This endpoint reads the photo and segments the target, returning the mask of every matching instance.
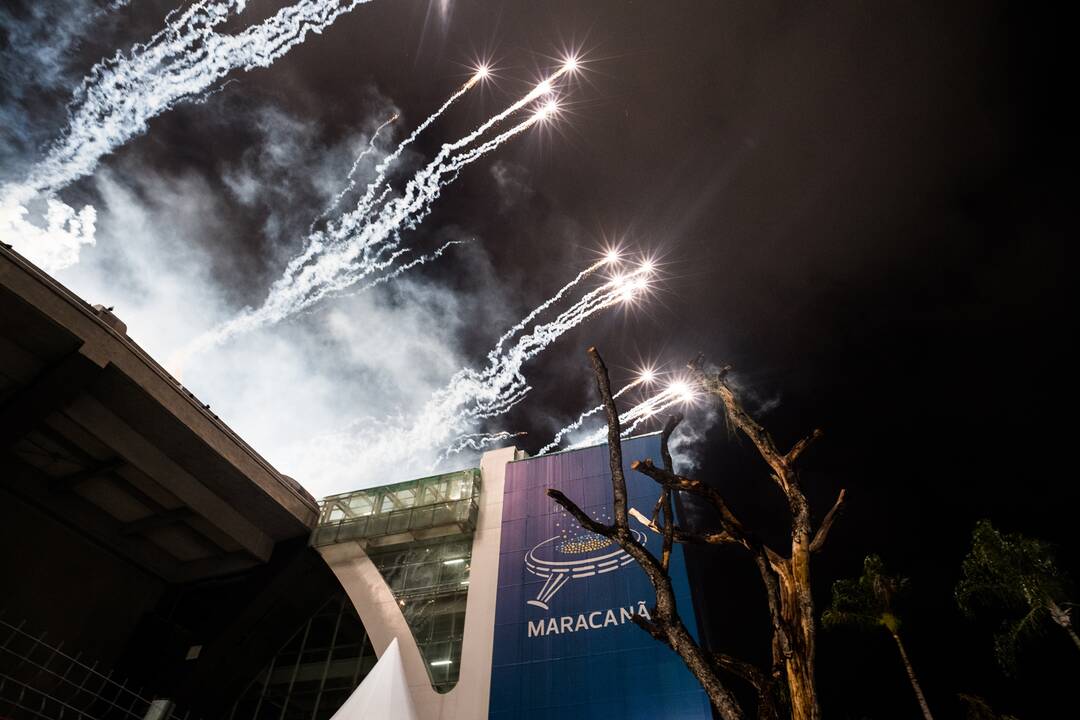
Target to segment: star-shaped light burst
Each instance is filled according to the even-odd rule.
[[[668,392],[676,399],[684,403],[689,404],[693,403],[698,398],[692,385],[688,382],[684,380],[674,380],[668,386]]]
[[[535,119],[542,122],[551,119],[558,113],[559,107],[557,100],[554,98],[549,98],[547,101],[540,105],[540,107],[535,111],[534,116]]]

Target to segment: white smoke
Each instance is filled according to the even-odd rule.
[[[93,172],[101,159],[146,130],[150,120],[173,107],[178,102],[203,97],[233,71],[268,67],[313,32],[320,33],[342,15],[370,0],[303,0],[284,8],[263,21],[234,34],[219,33],[215,29],[245,9],[247,0],[201,0],[182,10],[173,11],[166,19],[166,26],[148,40],[97,64],[86,76],[70,102],[68,126],[23,181],[0,188],[0,239],[11,244],[49,272],[77,263],[81,247],[95,243],[93,209],[88,205],[79,210],[65,206],[54,195],[72,182]],[[43,198],[49,205],[46,231],[37,233],[29,205]]]
[[[410,178],[400,195],[389,197],[389,185],[380,192],[390,167],[425,128],[429,126],[481,79],[479,73],[458,89],[375,168],[375,176],[353,208],[328,221],[325,227],[307,236],[304,251],[290,261],[281,277],[272,285],[266,298],[260,306],[246,309],[191,342],[171,360],[180,368],[194,357],[243,334],[277,323],[361,282],[367,288],[397,276],[412,266],[429,262],[443,253],[446,246],[399,266],[397,262],[412,249],[401,249],[401,231],[415,229],[429,213],[444,188],[457,177],[463,168],[550,116],[554,100],[532,111],[526,119],[474,146],[485,134],[503,120],[552,93],[552,80],[567,72],[560,69],[549,79],[454,143],[444,143],[434,158]]]
[[[480,315],[478,307],[500,304],[496,294],[471,295],[428,281],[422,283],[403,278],[388,288],[335,300],[317,313],[248,334],[185,368],[181,382],[281,471],[294,476],[316,496],[358,487],[361,477],[346,466],[326,472],[326,458],[312,453],[311,437],[326,437],[350,427],[352,419],[366,414],[384,430],[388,419],[407,417],[426,402],[465,361],[458,344],[465,323]],[[208,327],[235,312],[228,289],[214,277],[215,252],[201,243],[228,231],[226,201],[204,180],[196,176],[164,178],[142,169],[137,193],[106,171],[95,179],[100,196],[99,243],[78,264],[58,274],[58,279],[89,301],[111,305],[128,326],[129,335],[153,356],[162,359]],[[475,243],[469,252],[481,251]]]
[[[637,269],[616,277],[583,294],[550,320],[533,326],[529,332],[521,332],[514,343],[505,347],[506,337],[500,338],[481,370],[465,367],[457,371],[443,387],[434,392],[419,411],[408,415],[380,419],[369,415],[352,423],[345,430],[321,436],[294,446],[292,452],[305,455],[320,463],[318,476],[351,481],[354,486],[387,483],[437,469],[439,462],[466,449],[479,450],[512,436],[506,432],[476,434],[477,425],[503,415],[525,399],[531,390],[524,373],[525,365],[571,330],[602,311],[619,303],[632,300],[644,290],[645,271]],[[554,294],[556,298],[564,297],[567,290],[580,282],[580,275]],[[540,307],[551,307],[551,299]]]

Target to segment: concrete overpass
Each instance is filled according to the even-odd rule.
[[[0,251],[0,488],[58,518],[102,546],[168,583],[181,583],[237,572],[268,561],[276,542],[309,534],[317,518],[317,502],[292,479],[279,473],[131,339],[122,320],[105,308],[88,304],[6,246]]]

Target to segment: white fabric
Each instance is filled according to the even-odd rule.
[[[401,658],[397,639],[395,638],[369,673],[339,710],[332,716],[331,720],[418,720],[409,691],[404,668]]]

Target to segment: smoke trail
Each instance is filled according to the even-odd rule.
[[[415,258],[407,263],[398,266],[390,272],[371,281],[354,291],[342,295],[342,297],[353,296],[394,279],[414,267],[428,263],[442,256],[446,250],[453,246],[466,244],[469,240],[452,240],[446,242],[434,251]],[[383,263],[386,267],[390,266],[400,257],[412,251],[408,249],[401,249],[392,254],[388,260]]]
[[[668,409],[694,401],[694,393],[685,382],[673,382],[664,389],[630,408],[619,415],[621,431],[621,437],[626,438],[641,425]],[[575,449],[597,444],[606,440],[607,427],[598,430],[577,443],[571,445],[569,449]],[[589,412],[594,414],[599,408]]]
[[[544,96],[553,92],[555,81],[573,69],[568,63],[562,67],[520,99],[486,121],[467,135],[453,143],[444,144],[434,159],[406,186],[405,197],[409,197],[410,191],[419,193],[409,214],[418,213],[426,200],[428,205],[434,200],[442,186],[441,178],[446,175],[454,176],[464,166],[550,115],[554,108],[546,106],[533,113],[529,119],[472,150],[453,157],[452,152],[468,147],[498,123]],[[358,229],[358,225],[367,217],[368,206],[362,201],[355,211],[343,217],[333,234],[339,237],[349,237]],[[437,113],[441,112],[474,84],[480,72],[466,84],[449,99]],[[427,213],[419,213],[408,226],[412,228]],[[431,196],[426,196],[421,189],[426,189]]]
[[[421,133],[441,116],[459,99],[480,81],[486,74],[486,69],[482,69],[477,72],[445,101],[438,109],[413,130],[411,134],[402,141],[394,152],[385,157],[375,169],[375,177],[369,184],[363,197],[358,204],[355,212],[365,215],[370,211],[374,199],[376,203],[384,198],[389,189],[388,187],[378,199],[374,198],[374,194],[385,180],[387,171],[392,164],[398,160],[406,148],[413,143]]]
[[[493,349],[489,354],[489,360],[500,352],[503,344],[526,327],[528,323],[564,296],[567,292],[604,265],[613,262],[614,258],[605,258],[590,266],[578,274],[576,278],[565,286],[554,296],[536,308],[518,323],[500,337]]]
[[[552,110],[546,106],[534,112],[525,120],[482,143],[455,155],[449,149],[467,147],[497,122],[539,96],[536,87],[531,92],[460,140],[444,145],[434,159],[411,179],[400,196],[385,203],[371,219],[363,198],[355,209],[311,236],[304,252],[289,263],[282,277],[275,281],[262,305],[255,309],[247,308],[236,316],[196,339],[173,358],[172,365],[182,365],[193,355],[221,344],[235,336],[279,321],[386,268],[403,253],[398,249],[401,228],[414,229],[427,214],[443,188],[466,166],[549,116]],[[544,81],[537,88],[550,88],[550,81]]]
[[[309,233],[313,232],[318,221],[323,219],[336,208],[346,194],[353,190],[356,185],[356,174],[361,162],[375,150],[375,144],[381,131],[400,117],[396,113],[376,128],[364,150],[357,155],[346,177],[347,183],[345,187],[331,199],[324,211],[309,227]]]
[[[595,415],[603,410],[604,406],[602,404],[582,413],[575,421],[558,431],[550,442],[538,451],[536,455],[543,455],[558,447],[563,437],[581,427],[585,420]],[[612,395],[612,399],[617,399],[628,391],[646,381],[640,378],[628,384]]]
[[[199,0],[182,12],[174,9],[166,18],[166,26],[146,42],[98,63],[84,79],[69,105],[69,125],[24,182],[0,189],[0,237],[24,249],[27,255],[51,272],[76,262],[81,244],[93,244],[94,209],[86,205],[81,211],[59,208],[53,194],[77,179],[92,173],[101,158],[146,130],[150,120],[184,100],[200,97],[234,69],[249,70],[268,66],[304,40],[310,32],[320,33],[340,16],[371,0],[303,0],[280,10],[271,17],[236,34],[220,34],[214,29],[245,9],[248,0]],[[37,228],[27,220],[29,203],[37,197],[45,198],[49,213],[46,229]]]
[[[352,436],[338,435],[315,441],[318,453],[334,457],[333,462],[352,467],[393,467],[400,473],[408,472],[420,464],[420,458],[439,448],[445,448],[437,458],[446,457],[452,449],[460,445],[462,450],[469,448],[469,438],[481,448],[490,445],[499,434],[477,434],[474,429],[477,422],[504,414],[524,399],[531,390],[523,374],[524,365],[570,331],[605,309],[617,304],[637,299],[647,285],[637,281],[646,279],[651,271],[640,268],[625,275],[617,276],[583,295],[548,322],[537,325],[488,361],[482,369],[464,368],[458,371],[441,390],[435,392],[424,406],[411,420],[384,423],[374,432],[368,429]],[[558,293],[565,294],[565,286]]]
[[[451,444],[444,449],[431,465],[432,469],[436,468],[451,455],[457,454],[469,449],[475,452],[480,452],[497,443],[510,439],[526,435],[526,432],[516,432],[500,431],[493,433],[471,433],[460,436]]]

